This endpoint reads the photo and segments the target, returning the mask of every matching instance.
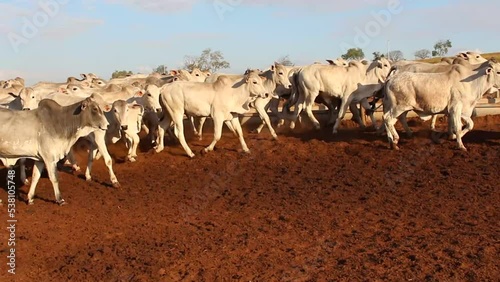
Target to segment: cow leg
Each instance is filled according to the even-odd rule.
[[[357,103],[353,102],[351,104],[350,102],[349,108],[353,116],[352,119],[363,129],[367,128],[362,118],[361,117],[360,112],[357,106]]]
[[[435,127],[437,118],[437,114],[433,114],[435,115],[432,115],[431,124],[431,130],[435,130]]]
[[[214,130],[214,138],[210,145],[204,149],[205,152],[209,152],[214,150],[216,143],[221,139],[223,122],[223,117],[220,117],[216,115],[215,115],[211,118],[213,118]]]
[[[56,202],[60,205],[64,205],[65,203],[64,199],[62,197],[59,189],[59,185],[57,167],[57,162],[53,161],[55,162],[51,162],[44,164],[46,165],[49,178],[53,186]]]
[[[347,112],[347,108],[348,108],[353,99],[353,95],[349,95],[349,97],[343,97],[342,100],[340,107],[340,109],[338,115],[337,120],[334,125],[332,133],[335,134],[337,133],[337,130],[340,124],[342,119],[344,119],[345,113]]]
[[[94,132],[95,142],[99,151],[102,155],[106,166],[108,169],[110,175],[110,179],[112,183],[113,187],[117,188],[121,187],[114,172],[112,168],[112,159],[107,149],[105,141],[105,131],[99,130]]]
[[[318,95],[316,94],[310,93],[310,95],[304,95],[306,96],[305,103],[305,109],[307,114],[309,118],[313,124],[315,129],[318,130],[320,129],[320,124],[318,120],[315,117],[312,110],[314,103],[315,100]]]
[[[165,112],[164,117],[160,122],[158,128],[158,144],[155,150],[155,152],[159,153],[160,152],[164,150],[164,141],[165,131],[168,130],[171,124],[171,121],[170,114]]]
[[[184,134],[183,113],[181,112],[176,113],[172,113],[172,117],[174,124],[174,129],[178,139],[181,145],[189,157],[192,158],[195,156],[187,144]],[[169,112],[171,112],[170,109]]]
[[[67,156],[67,159],[71,166],[73,170],[77,172],[81,170],[81,169],[78,165],[75,158],[74,150],[73,145],[70,150]]]
[[[34,205],[34,198],[36,187],[41,176],[41,174],[44,168],[44,163],[41,161],[35,161],[33,168],[31,184],[28,194],[28,204],[32,205],[33,203]]]
[[[86,166],[85,175],[86,181],[92,181],[91,172],[94,160],[97,159],[98,150],[93,140],[91,140],[89,150],[87,168]]]
[[[194,135],[197,136],[198,136],[198,132],[196,127],[195,124],[195,117],[193,116],[189,116],[189,119],[192,126]]]
[[[206,117],[200,117],[199,119],[198,134],[198,138],[200,142],[202,139],[202,132],[204,124],[206,120]]]
[[[360,104],[369,114],[370,119],[372,124],[371,126],[376,130],[378,130],[378,128],[377,121],[375,117],[374,112],[371,108],[371,106],[366,98],[362,99]]]
[[[29,182],[26,176],[26,170],[25,163],[26,159],[22,158],[19,161],[20,179],[23,184],[28,185],[29,183]]]
[[[399,138],[399,136],[394,126],[398,119],[399,115],[404,114],[404,112],[398,111],[394,109],[392,109],[386,112],[385,112],[383,116],[385,128],[386,130],[389,143],[392,149],[397,150],[399,150],[398,144]]]
[[[246,153],[250,153],[250,152],[249,148],[248,148],[243,136],[243,132],[241,126],[238,116],[235,116],[231,121],[231,123],[235,129],[238,135],[239,140],[243,150]]]
[[[142,125],[141,124],[141,129],[144,130],[145,134],[149,134],[149,129],[144,123],[144,121]]]
[[[466,147],[463,145],[462,136],[462,124],[461,120],[462,114],[462,108],[463,108],[462,104],[458,103],[453,107],[452,106],[449,115],[450,122],[452,120],[453,124],[452,125],[452,130],[453,132],[456,136],[458,147],[460,150],[467,151]]]
[[[401,123],[405,131],[408,138],[411,138],[413,136],[413,132],[410,128],[407,122],[407,112],[406,112],[402,114],[398,118]]]
[[[275,131],[272,126],[269,116],[266,109],[267,104],[263,104],[267,102],[267,100],[265,99],[260,99],[260,98],[255,101],[255,108],[257,111],[263,123],[267,124],[269,130],[274,139],[277,141],[278,137]],[[233,125],[234,127],[234,122],[230,121]],[[259,131],[256,133],[260,133],[260,129]]]
[[[233,134],[236,137],[238,137],[238,135],[236,131],[230,121],[225,121],[224,123]]]
[[[135,162],[137,157],[137,149],[140,141],[140,137],[135,133],[133,133],[129,135],[128,134],[127,138],[131,145],[128,152],[128,160],[131,162]]]

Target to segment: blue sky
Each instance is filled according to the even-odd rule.
[[[391,50],[401,50],[407,59],[413,59],[414,51],[425,48],[430,49],[438,39],[450,39],[453,44],[450,55],[460,51],[473,50],[484,52],[500,51],[500,37],[496,35],[500,27],[497,23],[500,2],[488,0],[464,1],[435,0],[431,1],[393,0],[308,1],[294,0],[154,0],[150,1],[130,0],[44,0],[38,1],[18,0],[0,1],[0,50],[2,57],[0,68],[0,79],[22,76],[31,84],[41,81],[63,81],[69,76],[76,76],[84,72],[93,72],[107,79],[115,69],[146,73],[159,64],[166,64],[170,69],[182,67],[185,55],[199,55],[204,48],[220,50],[231,64],[231,68],[223,71],[239,73],[248,67],[265,68],[281,56],[288,55],[294,63],[301,65],[338,57],[344,52],[346,46],[361,47],[370,60],[374,51],[386,52],[388,39]],[[35,25],[36,31],[31,34],[25,32],[28,25]],[[50,9],[43,8],[46,3]]]

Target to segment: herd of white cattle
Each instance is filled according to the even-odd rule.
[[[377,101],[382,99],[384,127],[391,147],[397,150],[399,137],[394,126],[399,119],[407,133],[411,133],[406,122],[406,113],[413,110],[424,120],[440,114],[449,115],[448,135],[457,140],[459,149],[466,150],[461,137],[473,128],[472,114],[478,99],[500,86],[500,64],[493,60],[487,60],[475,52],[465,52],[436,64],[411,61],[400,61],[392,64],[384,57],[371,62],[361,61],[327,60],[328,64],[315,63],[310,65],[290,67],[275,63],[267,70],[248,70],[243,74],[213,74],[195,69],[191,71],[177,70],[165,74],[135,75],[106,81],[91,73],[81,75],[81,80],[71,76],[63,83],[41,82],[27,88],[20,77],[0,82],[0,121],[3,125],[0,130],[0,159],[7,168],[19,163],[22,183],[28,184],[24,167],[25,158],[35,160],[28,198],[28,203],[33,204],[36,185],[45,166],[53,186],[57,204],[64,204],[57,181],[57,163],[64,158],[78,171],[72,148],[79,138],[86,137],[91,143],[85,177],[90,181],[93,159],[102,156],[108,169],[113,186],[120,186],[112,168],[112,159],[106,146],[123,139],[129,148],[127,159],[132,162],[136,160],[140,131],[146,131],[146,140],[157,153],[163,151],[165,131],[178,140],[189,157],[195,157],[183,136],[186,117],[195,135],[201,140],[204,121],[209,116],[214,122],[214,139],[204,151],[212,151],[221,136],[224,123],[238,137],[244,152],[250,152],[244,139],[239,117],[254,107],[263,121],[255,131],[260,132],[266,125],[274,139],[278,137],[268,116],[268,109],[279,119],[278,126],[289,120],[292,130],[303,109],[317,130],[321,127],[313,112],[314,103],[321,102],[328,107],[334,135],[349,108],[357,122],[364,127],[357,104],[364,108],[377,129],[377,122],[373,114]],[[287,99],[282,111],[277,110],[280,99]]]

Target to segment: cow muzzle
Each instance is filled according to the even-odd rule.
[[[123,130],[127,130],[128,129],[128,125],[122,125],[121,128]]]
[[[266,93],[262,95],[263,96],[261,97],[266,99],[270,97],[270,94],[268,93]]]
[[[21,110],[26,111],[32,110],[29,108],[24,108]]]

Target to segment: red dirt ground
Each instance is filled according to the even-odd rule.
[[[252,151],[251,155],[242,154],[237,139],[226,132],[215,152],[189,160],[179,146],[170,142],[161,154],[141,153],[136,163],[115,163],[114,168],[123,188],[112,188],[102,160],[96,161],[93,182],[88,183],[77,173],[60,172],[60,187],[68,206],[55,205],[52,187],[46,176],[39,182],[35,206],[25,204],[28,187],[20,185],[17,207],[16,252],[16,275],[7,274],[8,232],[2,227],[0,246],[0,281],[497,281],[500,276],[500,194],[499,190],[500,132],[500,115],[475,118],[475,129],[464,138],[468,153],[457,150],[455,142],[431,143],[428,123],[410,120],[416,135],[411,139],[401,138],[401,151],[389,151],[386,139],[358,129],[350,121],[344,122],[338,136],[331,136],[330,129],[281,134],[279,141],[272,141],[267,131],[259,135],[246,133],[246,140]],[[203,141],[188,141],[196,153],[211,141],[208,133]],[[6,203],[6,184],[0,182],[0,198]],[[6,205],[2,209],[3,226],[7,226]],[[0,175],[4,180],[7,172],[2,168]]]

